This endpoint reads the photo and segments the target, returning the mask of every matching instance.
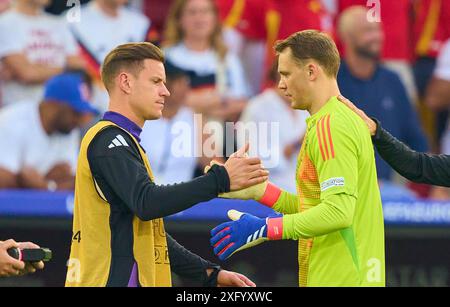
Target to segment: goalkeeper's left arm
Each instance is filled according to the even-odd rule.
[[[267,181],[238,191],[218,194],[220,198],[251,200],[255,200],[264,205],[271,208],[276,211],[285,214],[292,214],[298,212],[298,208],[299,200],[297,195],[288,192],[281,189],[272,183]],[[210,165],[205,168],[205,172],[206,174],[213,164],[221,164],[213,160]]]
[[[246,213],[237,215],[232,213],[229,217],[235,221],[224,223],[218,226],[211,231],[211,243],[214,248],[214,252],[222,261],[238,251],[251,247],[268,240],[277,240],[286,239],[297,240],[301,238],[307,238],[319,236],[352,226],[356,202],[356,197],[343,193],[330,195],[326,198],[318,205],[306,211],[299,213],[285,215],[281,217],[267,218],[259,218]]]
[[[299,200],[297,195],[293,194],[281,189],[272,183],[267,181],[262,183],[248,188],[233,192],[219,194],[219,197],[225,198],[238,199],[252,199],[257,201],[263,205],[271,208],[277,212],[285,214],[292,214],[298,212],[298,208]]]

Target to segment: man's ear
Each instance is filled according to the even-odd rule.
[[[131,76],[130,74],[123,72],[121,72],[118,76],[117,78],[119,85],[120,90],[125,93],[127,94],[131,94],[131,82],[132,84]]]
[[[317,64],[313,63],[309,63],[306,68],[307,70],[308,77],[310,81],[315,81],[317,79],[319,72],[319,66]]]

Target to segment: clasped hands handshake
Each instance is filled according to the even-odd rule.
[[[250,214],[241,212],[234,210],[230,210],[227,215],[232,221],[223,223],[216,227],[211,232],[211,238],[210,242],[214,250],[214,252],[221,260],[225,260],[233,254],[244,249],[252,247],[268,240],[272,240],[281,239],[280,227],[282,222],[282,215],[276,215],[265,218],[259,218]],[[223,165],[227,170],[230,180],[230,192],[220,194],[219,197],[223,198],[249,200],[255,200],[267,206],[271,207],[278,198],[282,191],[268,181],[269,172],[263,168],[260,158],[249,158],[247,154],[250,144],[246,144],[243,148],[232,154],[225,164],[221,164],[213,160],[210,165],[205,167],[205,173],[207,173],[213,165],[218,164]]]

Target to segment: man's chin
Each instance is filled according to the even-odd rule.
[[[296,101],[291,98],[291,106],[293,109],[300,110],[305,110],[306,108],[306,106],[305,106],[300,103]]]
[[[161,118],[162,116],[162,112],[159,112],[159,113],[146,116],[145,119],[146,120],[157,120]]]

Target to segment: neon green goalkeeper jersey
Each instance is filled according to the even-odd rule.
[[[283,191],[273,208],[285,214],[283,218],[283,239],[299,240],[299,286],[385,286],[384,223],[376,171],[373,146],[366,124],[348,108],[334,97],[307,121],[307,132],[299,154],[296,174],[297,188],[297,196]]]

